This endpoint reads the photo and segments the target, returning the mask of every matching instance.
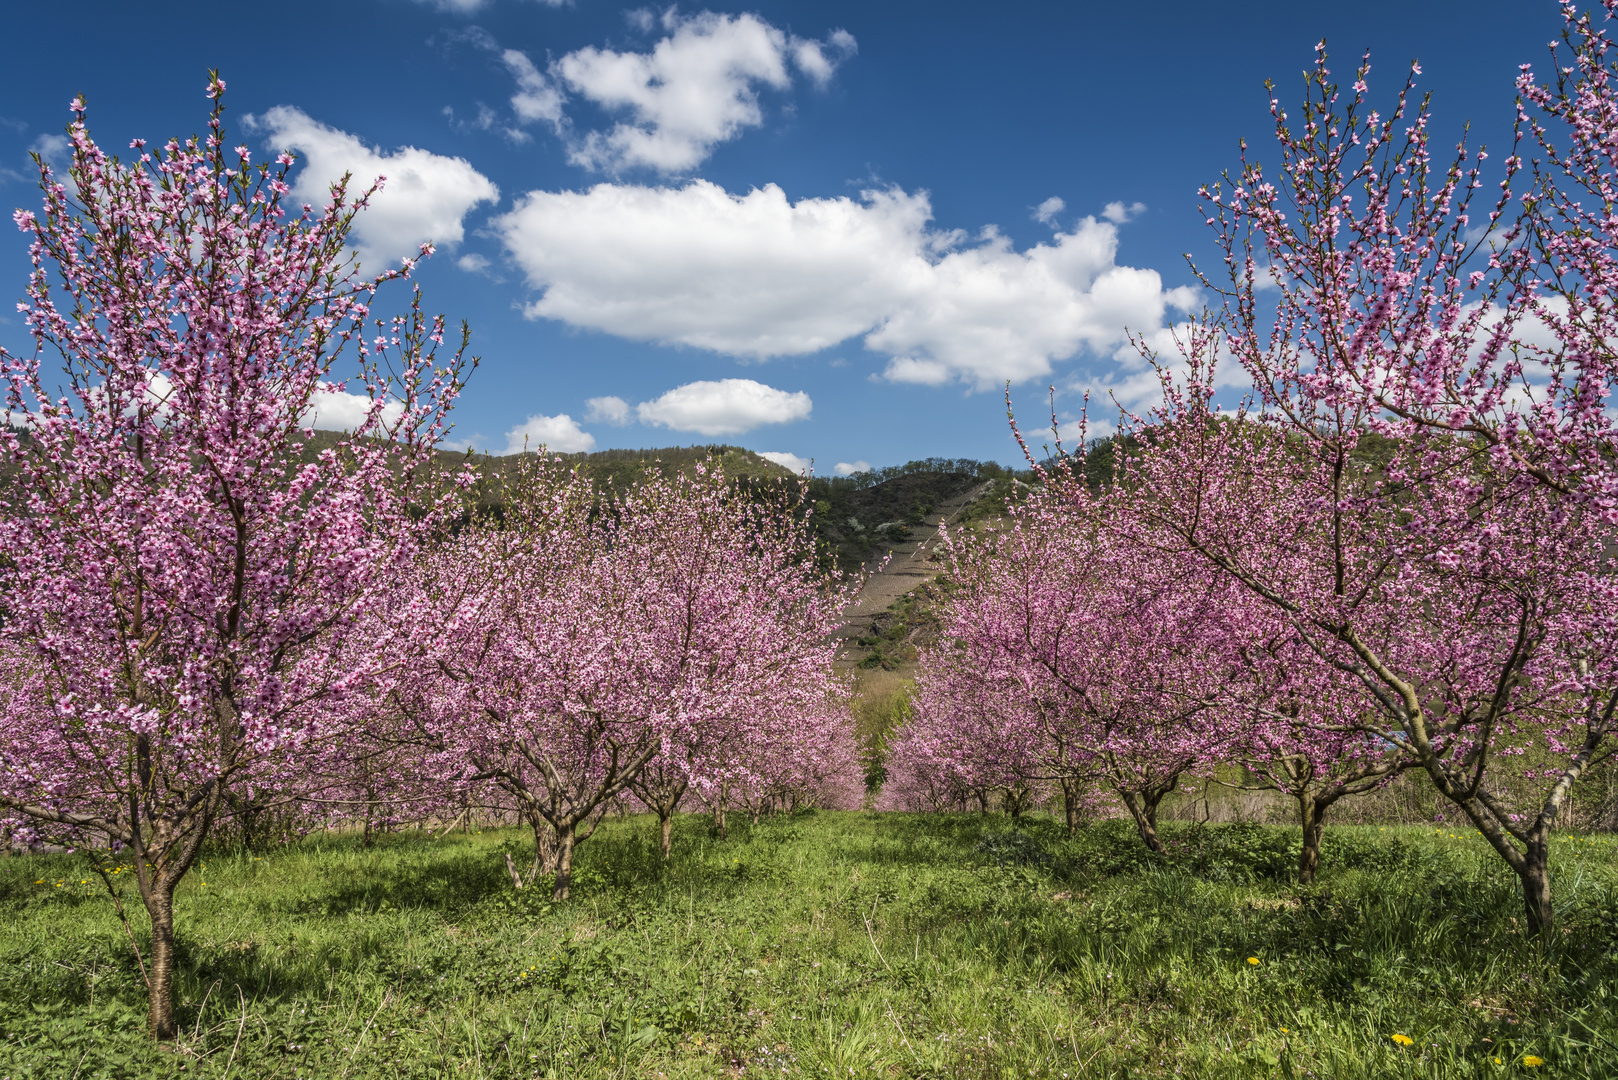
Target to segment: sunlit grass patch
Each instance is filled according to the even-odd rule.
[[[1432,829],[1331,828],[1319,884],[1302,890],[1290,882],[1296,830],[1254,826],[1169,827],[1167,856],[1147,856],[1124,823],[1099,823],[1072,839],[1052,820],[822,813],[733,825],[727,842],[711,836],[705,818],[680,818],[673,861],[661,863],[651,822],[613,821],[581,849],[575,900],[553,905],[544,889],[513,891],[500,852],[527,842],[520,830],[384,837],[369,850],[351,838],[317,838],[261,855],[216,851],[181,892],[179,998],[185,1035],[173,1051],[144,1041],[141,976],[102,886],[80,856],[17,857],[0,865],[0,1076],[46,1076],[651,1077],[813,1076],[962,1077],[1603,1075],[1618,1072],[1608,1017],[1618,988],[1618,850],[1602,836],[1557,838],[1559,930],[1547,950],[1525,938],[1515,883],[1480,846]]]

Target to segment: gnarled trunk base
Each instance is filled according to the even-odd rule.
[[[1525,863],[1519,874],[1522,885],[1528,932],[1533,936],[1549,935],[1554,925],[1554,914],[1549,867],[1549,846],[1547,837],[1546,841],[1530,843],[1524,853]]]
[[[574,827],[570,825],[564,829],[557,829],[557,838],[555,883],[553,891],[553,900],[559,901],[566,900],[569,895],[572,865],[575,843],[575,834]]]
[[[1133,818],[1142,841],[1148,849],[1156,853],[1162,853],[1163,846],[1157,832],[1156,823],[1157,810],[1163,794],[1149,792],[1139,792],[1119,788],[1119,794]]]
[[[1300,823],[1302,827],[1302,845],[1299,864],[1299,881],[1301,885],[1313,884],[1318,870],[1323,833],[1324,819],[1329,804],[1320,802],[1308,796],[1299,797]]]

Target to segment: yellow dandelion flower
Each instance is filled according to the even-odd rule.
[[[1390,1036],[1391,1040],[1397,1044],[1403,1046],[1408,1046],[1413,1045],[1414,1040],[1410,1037],[1401,1033],[1396,1033]]]
[[[1544,1065],[1544,1059],[1533,1055],[1525,1055],[1522,1060],[1523,1064],[1528,1067],[1538,1067]]]
[[[1261,962],[1258,957],[1251,957],[1247,958],[1247,964],[1254,966],[1258,966]]]

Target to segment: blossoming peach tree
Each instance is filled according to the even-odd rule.
[[[1162,850],[1156,822],[1160,804],[1189,776],[1216,761],[1229,724],[1226,705],[1208,693],[1208,684],[1230,679],[1220,659],[1230,655],[1223,621],[1236,613],[1207,595],[1211,580],[1191,567],[1136,556],[1144,550],[1111,542],[1104,500],[1093,499],[1068,470],[1042,470],[1042,493],[1011,509],[1006,526],[988,539],[950,538],[948,569],[958,586],[945,612],[945,645],[927,653],[915,709],[917,723],[948,728],[957,753],[1026,780],[1060,783],[1068,802],[1086,785],[1097,781],[1115,790],[1149,850]]]
[[[1580,54],[1551,91],[1522,76],[1523,119],[1549,155],[1513,212],[1522,159],[1507,157],[1498,195],[1473,223],[1485,155],[1460,145],[1446,165],[1434,164],[1428,103],[1412,103],[1414,71],[1391,114],[1371,110],[1363,63],[1349,92],[1335,85],[1320,51],[1301,116],[1291,117],[1272,95],[1278,167],[1267,171],[1244,154],[1240,173],[1203,192],[1204,210],[1224,253],[1223,305],[1182,339],[1183,363],[1164,367],[1165,403],[1135,431],[1154,448],[1139,459],[1135,521],[1155,539],[1167,535],[1286,618],[1311,661],[1353,681],[1360,706],[1319,724],[1322,734],[1378,739],[1462,812],[1521,880],[1530,931],[1552,927],[1549,835],[1575,781],[1614,748],[1618,592],[1613,573],[1612,424],[1605,404],[1611,389],[1609,235],[1564,184],[1594,186],[1611,166],[1600,138],[1614,114],[1605,40],[1568,8],[1568,37]],[[1235,359],[1252,379],[1251,407],[1222,415],[1213,405],[1216,363]],[[1533,804],[1513,804],[1495,777],[1500,761],[1521,756],[1540,789]],[[1546,125],[1527,119],[1534,104],[1572,130],[1572,148],[1556,151]]]
[[[852,743],[846,698],[831,669],[831,631],[843,597],[814,565],[812,537],[800,517],[748,498],[707,467],[690,476],[651,476],[619,495],[598,491],[588,478],[557,463],[530,459],[520,470],[500,518],[479,522],[429,559],[422,582],[438,622],[424,622],[412,675],[388,692],[426,753],[463,762],[453,783],[491,783],[520,808],[536,836],[533,874],[552,873],[555,898],[568,897],[573,853],[617,798],[638,781],[646,799],[667,788],[664,821],[687,785],[770,784],[776,779],[760,766],[771,758],[812,757],[828,711],[838,719],[828,736]]]
[[[444,507],[420,495],[418,480],[467,369],[461,349],[440,359],[443,325],[412,304],[403,316],[372,324],[369,310],[379,285],[408,276],[410,267],[361,279],[344,244],[354,215],[367,203],[338,183],[324,207],[288,206],[290,155],[262,165],[225,139],[221,80],[212,76],[207,91],[214,104],[205,134],[152,149],[138,139],[121,161],[91,140],[82,99],[72,102],[72,162],[64,178],[40,162],[43,210],[15,214],[31,241],[32,272],[21,311],[35,343],[28,356],[0,350],[9,425],[0,437],[9,470],[0,527],[3,656],[12,694],[0,716],[0,803],[39,842],[126,850],[152,927],[146,967],[153,1036],[173,1038],[174,895],[234,792],[267,792],[298,783],[301,756],[332,738],[336,704],[364,688],[376,671],[355,659],[351,634],[376,587],[409,561],[421,533]],[[336,366],[346,353],[353,384],[364,388],[363,416],[350,437],[317,451],[307,427],[326,395],[347,391]]]

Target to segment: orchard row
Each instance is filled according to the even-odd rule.
[[[0,647],[7,701],[0,717],[0,802],[10,810],[9,841],[120,851],[129,861],[152,928],[145,956],[153,1033],[173,1037],[174,891],[221,829],[249,835],[291,821],[451,818],[474,805],[518,812],[534,827],[535,864],[510,870],[519,886],[550,874],[557,897],[567,897],[574,847],[629,789],[667,819],[689,789],[723,807],[860,799],[845,690],[833,676],[831,632],[846,595],[817,565],[798,484],[758,498],[710,467],[656,478],[615,494],[543,457],[528,458],[491,503],[434,450],[471,361],[414,302],[396,318],[372,317],[376,290],[412,270],[356,278],[345,237],[369,198],[336,186],[326,207],[287,207],[289,155],[263,166],[224,139],[220,80],[207,135],[115,160],[92,141],[76,100],[67,183],[42,163],[43,213],[16,215],[34,241],[26,318],[38,346],[30,357],[3,354],[8,400],[3,636]],[[349,437],[321,443],[305,424],[324,394],[357,398],[363,419]]]
[[[1275,136],[1271,168],[1244,154],[1240,172],[1200,196],[1223,257],[1221,272],[1201,279],[1221,304],[1175,332],[1172,359],[1137,341],[1162,378],[1163,403],[1145,416],[1124,415],[1105,470],[1081,451],[1045,462],[1037,494],[1012,509],[1005,528],[951,543],[947,575],[956,583],[940,647],[924,659],[914,719],[893,747],[885,806],[955,808],[998,788],[1014,801],[1033,785],[1060,786],[1072,811],[1101,795],[1119,800],[1155,849],[1157,805],[1184,777],[1224,766],[1295,801],[1304,834],[1299,879],[1314,878],[1328,808],[1407,774],[1427,781],[1520,877],[1530,931],[1552,929],[1550,838],[1576,784],[1618,751],[1618,437],[1610,395],[1618,374],[1618,150],[1618,101],[1607,33],[1570,7],[1550,87],[1522,69],[1515,145],[1493,196],[1484,197],[1484,153],[1461,146],[1441,159],[1412,72],[1391,113],[1369,107],[1367,59],[1346,91],[1332,81],[1322,47],[1299,115],[1272,96]]]

